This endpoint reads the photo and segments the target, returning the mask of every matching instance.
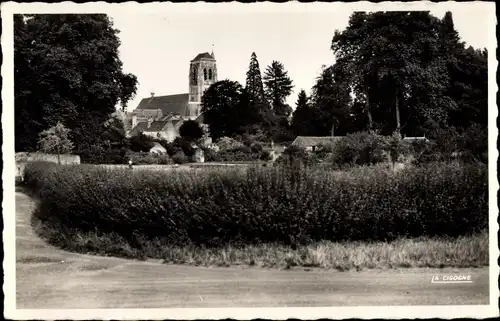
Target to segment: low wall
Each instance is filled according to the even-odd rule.
[[[34,153],[19,152],[15,154],[16,168],[16,177],[21,176],[24,170],[26,163],[31,162],[41,161],[45,162],[58,163],[58,156],[54,154]],[[60,161],[62,165],[80,164],[80,156],[76,155],[64,154],[60,156]]]

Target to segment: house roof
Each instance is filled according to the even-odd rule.
[[[138,122],[136,126],[131,130],[130,135],[133,136],[138,134],[142,132],[158,132],[162,130],[166,125],[166,124],[170,121],[167,120],[163,121],[154,121],[152,122],[150,127],[148,127],[148,123],[149,122],[145,121]]]
[[[137,135],[144,131],[147,127],[147,122],[138,122],[135,127],[131,130],[130,135],[133,136]]]
[[[179,129],[182,124],[184,121],[183,119],[179,119],[177,120],[173,120],[172,123],[176,129]]]
[[[339,141],[342,137],[343,136],[326,136],[322,137],[306,136],[297,136],[295,140],[291,144],[297,146],[302,147],[306,147],[323,145],[327,145],[335,143]]]
[[[202,113],[194,120],[197,122],[201,124],[205,123],[204,122],[204,114]]]
[[[167,125],[168,121],[168,120],[166,121],[154,121],[152,122],[150,127],[147,127],[147,123],[146,122],[146,127],[144,130],[144,131],[149,132],[158,132],[160,131]]]
[[[150,150],[150,151],[154,149],[158,149],[163,151],[167,151],[166,150],[162,145],[157,142],[155,142],[153,146]]]
[[[210,53],[206,52],[205,53],[201,53],[196,56],[192,61],[197,61],[203,59],[209,59],[213,60],[214,58]]]
[[[162,111],[162,115],[176,114],[179,115],[187,116],[187,109],[189,98],[188,92],[183,94],[169,95],[165,96],[161,96],[146,98],[142,99],[137,108],[136,108],[138,112],[145,110],[155,110],[159,109]]]

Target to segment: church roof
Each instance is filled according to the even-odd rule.
[[[161,109],[163,115],[175,114],[185,116],[187,115],[187,108],[189,100],[189,93],[181,94],[154,97],[146,98],[142,99],[137,108],[137,110],[154,110]]]
[[[192,61],[197,61],[203,59],[214,59],[214,58],[210,53],[206,52],[205,53],[201,53],[196,56]]]

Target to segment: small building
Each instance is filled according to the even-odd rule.
[[[297,136],[295,140],[291,144],[291,146],[295,146],[303,148],[307,151],[316,151],[317,148],[321,146],[330,146],[342,139],[342,136],[324,136],[320,137],[316,136]]]
[[[130,136],[134,136],[142,133],[154,139],[163,139],[172,142],[175,138],[179,136],[179,130],[183,122],[183,119],[176,119],[172,117],[166,117],[165,119],[159,120],[148,119],[148,120],[144,122],[140,122],[134,127],[130,133]]]
[[[159,143],[155,143],[153,147],[149,151],[151,154],[160,155],[166,154],[167,150],[160,144]]]

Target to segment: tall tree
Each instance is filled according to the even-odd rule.
[[[263,85],[261,73],[258,60],[254,51],[251,56],[249,67],[247,72],[246,83],[246,90],[250,97],[256,101],[263,102],[265,98]]]
[[[313,88],[313,93],[312,98],[313,102],[314,114],[313,118],[315,130],[317,135],[333,135],[335,134],[346,135],[346,126],[350,119],[350,110],[351,100],[348,89],[346,89],[347,84],[338,80],[335,75],[333,66],[328,67],[324,67]]]
[[[287,97],[292,93],[293,85],[292,81],[289,76],[282,63],[277,61],[274,61],[266,68],[264,76],[265,93],[272,107],[273,112],[276,116],[288,118],[292,111],[291,107],[285,103]]]
[[[270,107],[265,97],[264,89],[262,79],[259,63],[256,54],[252,53],[248,71],[247,70],[246,86],[244,92],[243,98],[247,103],[242,105],[247,109],[240,112],[245,117],[247,125],[245,127],[245,131],[249,134],[260,132],[264,132],[268,133],[273,126],[273,117],[270,111]]]
[[[295,135],[299,135],[306,136],[315,134],[313,112],[312,108],[310,105],[310,100],[303,88],[299,93],[297,98],[296,107],[293,113],[291,124],[292,131]]]
[[[369,125],[379,121],[385,131],[398,132],[404,129],[408,132],[414,131],[416,126],[432,120],[439,126],[443,126],[450,111],[456,108],[456,104],[445,92],[449,78],[442,54],[442,43],[439,36],[440,21],[426,12],[377,12],[375,13],[356,13],[351,16],[348,27],[343,32],[336,32],[332,42],[332,50],[345,71],[350,71],[353,86],[350,86],[357,96],[364,96]]]
[[[15,68],[15,130],[16,150],[33,150],[36,146],[38,133],[45,128],[53,127],[57,122],[63,122],[71,131],[70,135],[78,152],[100,142],[100,136],[105,129],[103,125],[118,105],[125,106],[128,100],[132,98],[136,91],[137,79],[133,74],[124,74],[118,54],[119,45],[118,30],[114,29],[111,20],[104,14],[42,14],[38,15],[18,15],[14,16],[15,26],[14,52]]]
[[[222,80],[210,86],[205,92],[202,98],[202,113],[204,113],[204,121],[208,124],[211,135],[214,139],[226,136],[229,137],[242,133],[242,129],[248,120],[241,117],[242,111],[247,111],[248,101],[245,97],[245,92],[243,87],[238,82],[227,80]]]
[[[447,88],[447,93],[457,104],[458,108],[450,114],[450,125],[456,127],[461,131],[475,124],[486,128],[487,124],[487,111],[488,107],[487,100],[488,79],[487,56],[487,50],[477,50],[471,47],[466,48],[455,29],[453,19],[451,12],[447,12],[441,21],[440,37],[443,43],[445,55],[450,81]]]

